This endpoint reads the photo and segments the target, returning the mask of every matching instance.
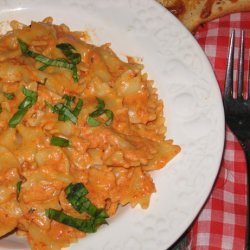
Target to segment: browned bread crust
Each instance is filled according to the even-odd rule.
[[[241,12],[246,11],[250,11],[250,0],[157,0],[175,15],[191,32],[195,32],[199,25],[230,13]]]

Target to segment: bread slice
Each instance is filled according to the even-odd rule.
[[[231,13],[247,11],[250,11],[250,0],[157,0],[176,16],[190,31],[194,33],[199,26],[204,23],[225,15]]]

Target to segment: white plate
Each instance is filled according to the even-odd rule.
[[[0,0],[0,21],[16,19],[28,24],[33,20],[41,20],[47,16],[54,16],[54,23],[66,23],[74,30],[87,30],[96,44],[111,42],[115,52],[123,58],[127,55],[135,56],[142,58],[150,79],[153,79],[165,104],[165,116],[167,117],[168,137],[173,139],[182,149],[181,153],[164,169],[154,172],[153,176],[157,189],[157,193],[153,194],[150,206],[147,210],[143,210],[139,207],[132,209],[128,207],[120,209],[116,217],[109,221],[109,226],[102,226],[97,233],[88,236],[70,247],[70,249],[103,250],[165,250],[186,230],[197,214],[204,203],[212,187],[218,171],[223,150],[224,134],[224,119],[223,108],[219,89],[212,69],[205,55],[191,34],[168,12],[154,0],[71,0],[65,1],[53,0]],[[0,249],[27,249],[22,239],[17,242],[16,237],[11,237],[0,240]],[[1,24],[2,32],[6,27],[6,21]]]

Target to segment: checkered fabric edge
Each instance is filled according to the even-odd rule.
[[[191,227],[189,234],[190,240],[189,249],[194,250],[243,250],[245,242],[246,206],[246,167],[244,154],[239,143],[231,131],[227,127],[226,134],[225,150],[216,182],[207,201]],[[213,68],[222,93],[224,88],[225,71],[226,67],[230,33],[234,29],[236,33],[236,48],[235,53],[237,58],[239,44],[240,30],[244,29],[246,38],[246,47],[250,48],[250,13],[235,13],[213,21],[199,28],[196,34],[196,38],[198,42],[203,49],[209,60]],[[247,49],[245,54],[249,56],[250,49]],[[244,59],[249,59],[246,55]]]

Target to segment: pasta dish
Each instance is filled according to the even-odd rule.
[[[128,56],[128,62],[122,61],[112,50],[109,43],[97,46],[86,42],[86,33],[71,31],[65,24],[57,25],[53,24],[53,19],[49,17],[40,22],[32,22],[27,26],[16,21],[11,21],[12,30],[0,37],[0,237],[14,231],[19,235],[27,238],[32,249],[61,249],[90,233],[95,233],[101,225],[106,224],[109,217],[114,216],[118,208],[128,204],[132,207],[139,205],[145,209],[149,206],[150,196],[157,190],[149,172],[162,168],[180,151],[180,147],[165,139],[166,129],[163,114],[163,102],[159,99],[153,83],[143,71],[143,66]]]

